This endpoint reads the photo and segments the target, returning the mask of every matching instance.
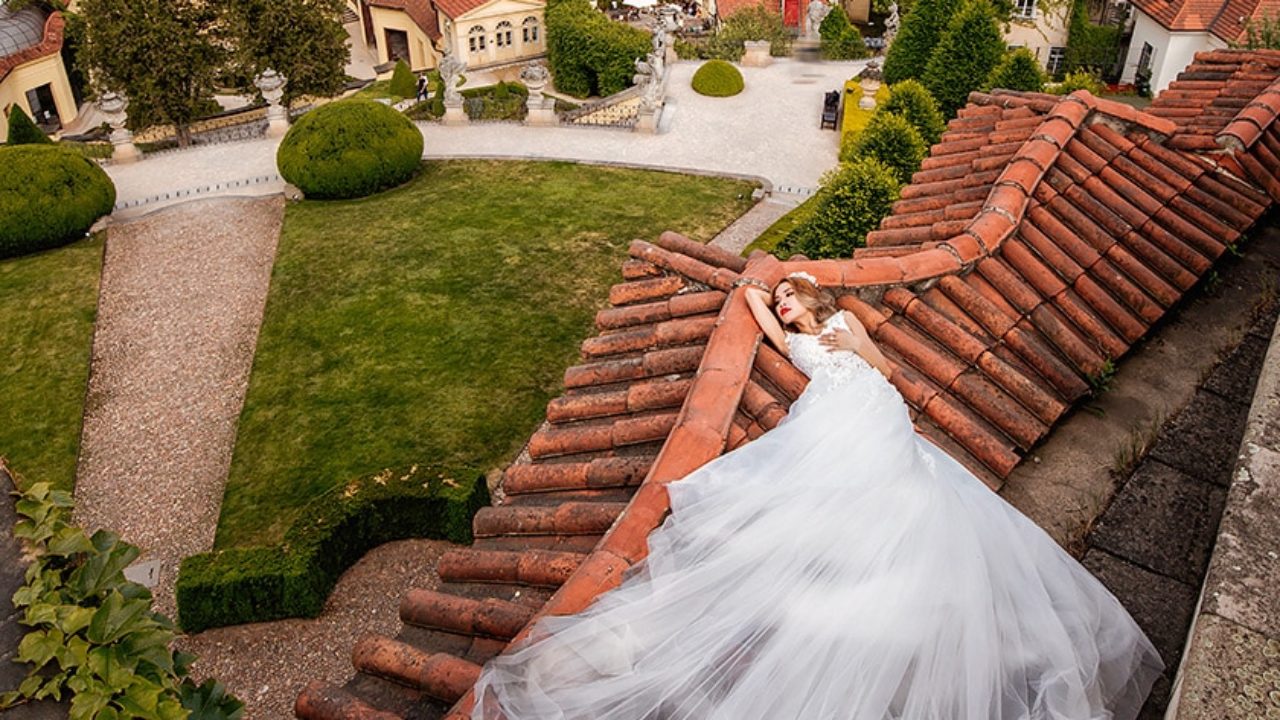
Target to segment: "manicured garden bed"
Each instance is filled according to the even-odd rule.
[[[217,548],[279,543],[306,503],[360,476],[420,462],[479,473],[499,468],[510,462],[541,418],[614,281],[629,242],[673,229],[706,241],[749,207],[752,187],[746,182],[560,163],[457,162],[428,163],[418,178],[390,192],[357,201],[304,201],[288,208],[218,529]]]
[[[0,327],[7,360],[0,364],[0,454],[22,478],[24,486],[43,481],[63,490],[72,489],[79,445],[102,257],[102,239],[97,236],[59,248],[22,257],[0,260]]]

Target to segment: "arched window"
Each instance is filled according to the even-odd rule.
[[[495,37],[495,42],[498,47],[512,46],[512,26],[510,22],[506,21],[502,21],[497,26]]]
[[[537,16],[530,16],[523,21],[522,26],[522,35],[524,43],[536,43],[539,39],[539,22]]]
[[[486,47],[486,40],[485,27],[478,25],[471,27],[468,33],[468,43],[470,52],[475,53],[484,51]]]

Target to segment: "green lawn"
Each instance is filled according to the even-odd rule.
[[[44,480],[64,490],[73,488],[93,333],[102,256],[102,239],[96,236],[65,247],[23,257],[0,260],[0,321],[6,358],[0,365],[0,452],[27,484]]]
[[[429,162],[420,177],[404,187],[361,201],[292,203],[287,210],[263,324],[218,528],[217,547],[277,543],[301,506],[328,489],[385,467],[424,463],[489,470],[508,464],[542,419],[547,401],[559,392],[564,369],[576,360],[578,344],[591,333],[593,314],[604,305],[630,241],[674,229],[705,242],[749,207],[752,185],[737,181],[556,163]]]

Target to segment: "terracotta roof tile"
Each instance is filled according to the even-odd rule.
[[[786,270],[805,270],[841,290],[839,305],[855,313],[884,351],[918,428],[995,486],[1089,388],[1088,379],[1129,349],[1280,196],[1280,136],[1262,111],[1271,107],[1280,54],[1224,51],[1202,55],[1150,115],[1081,93],[1066,99],[1036,94],[974,93],[884,223],[852,259],[788,262]],[[565,371],[565,393],[548,405],[547,422],[531,436],[527,455],[502,475],[508,504],[479,512],[473,523],[478,544],[440,559],[441,592],[405,598],[406,644],[422,644],[410,653],[384,638],[369,642],[356,664],[361,673],[342,690],[314,684],[300,696],[296,710],[302,718],[406,716],[414,703],[435,703],[433,714],[464,718],[472,698],[462,694],[471,672],[539,614],[573,613],[619,581],[627,568],[647,554],[645,539],[669,509],[663,485],[776,426],[808,380],[777,351],[760,343],[760,334],[732,281],[766,256],[747,261],[668,233],[651,243],[634,242],[609,307],[597,314],[598,335],[583,342],[584,362]],[[1235,121],[1261,130],[1249,145],[1221,148],[1214,136]],[[442,648],[456,655],[456,662],[438,657]]]

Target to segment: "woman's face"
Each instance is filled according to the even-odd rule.
[[[779,284],[774,292],[775,310],[781,322],[786,323],[797,323],[804,317],[811,314],[810,310],[801,303],[790,283],[784,281]]]

